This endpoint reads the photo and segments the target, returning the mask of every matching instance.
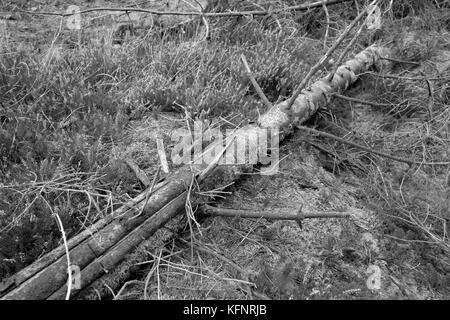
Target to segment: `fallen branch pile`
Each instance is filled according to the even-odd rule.
[[[380,66],[387,63],[384,58],[389,56],[389,50],[383,47],[373,46],[369,47],[333,71],[332,76],[328,75],[307,87],[308,82],[345,36],[367,10],[367,7],[344,32],[339,39],[311,70],[298,87],[293,97],[272,107],[260,117],[258,123],[248,125],[238,129],[225,139],[225,143],[217,139],[207,147],[201,156],[214,154],[213,160],[208,163],[195,161],[170,175],[162,182],[156,185],[152,184],[147,190],[117,210],[109,217],[99,221],[62,245],[39,259],[34,263],[0,283],[0,299],[62,299],[76,296],[82,290],[107,273],[144,240],[149,237],[186,207],[190,208],[190,192],[194,183],[213,188],[227,179],[233,181],[252,165],[247,162],[242,164],[241,154],[257,155],[259,162],[268,155],[260,152],[260,137],[266,137],[268,129],[275,132],[281,141],[286,133],[312,116],[318,109],[327,105],[333,94],[340,93],[356,80],[358,75],[368,71],[374,65]],[[241,150],[233,147],[238,140],[248,141]],[[225,156],[235,165],[219,165]],[[69,278],[68,270],[76,271]],[[67,286],[68,278],[74,282]],[[330,4],[339,1],[326,1]],[[296,219],[302,218],[296,214]]]
[[[107,272],[141,242],[179,213],[185,206],[189,187],[195,178],[199,183],[211,183],[215,175],[225,174],[233,179],[237,178],[246,165],[223,166],[218,164],[225,151],[233,141],[242,137],[258,137],[258,133],[270,128],[280,129],[284,133],[295,124],[304,122],[321,107],[326,106],[332,94],[342,92],[357,79],[356,75],[366,71],[373,65],[382,63],[380,58],[388,56],[388,49],[381,47],[371,46],[360,53],[337,69],[331,82],[326,77],[314,83],[308,88],[304,89],[294,102],[291,108],[286,108],[287,100],[276,105],[260,118],[258,124],[252,124],[239,129],[226,141],[226,146],[220,146],[223,151],[219,153],[212,163],[186,166],[171,175],[164,181],[154,186],[151,195],[148,195],[150,188],[118,210],[111,216],[96,223],[77,236],[68,241],[67,247],[70,252],[70,260],[73,266],[77,266],[81,272],[79,286],[73,287],[70,293],[72,297]],[[67,291],[67,261],[65,255],[65,247],[61,246],[41,258],[37,261],[0,284],[0,293],[3,299],[64,299]],[[218,146],[213,142],[207,149],[205,153]],[[249,142],[249,146],[258,144]],[[281,140],[285,134],[280,134]]]

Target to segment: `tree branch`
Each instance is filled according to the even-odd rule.
[[[238,12],[234,11],[226,12],[209,12],[205,13],[201,12],[166,11],[161,11],[148,9],[127,7],[115,7],[111,8],[105,7],[90,8],[74,13],[43,12],[33,12],[21,9],[16,6],[16,10],[25,13],[37,15],[49,15],[65,17],[74,15],[75,14],[82,14],[99,11],[108,11],[139,12],[157,15],[191,16],[214,17],[214,18],[221,17],[244,16],[248,15],[257,16],[269,15],[289,11],[303,11],[315,8],[320,7],[324,4],[328,5],[332,5],[344,2],[350,1],[352,0],[330,0],[326,1],[319,1],[303,4],[288,7],[274,10],[252,11],[244,11]]]
[[[371,148],[360,145],[351,141],[346,140],[340,137],[321,131],[306,127],[302,126],[297,126],[298,129],[333,139],[342,143],[347,144],[370,153],[378,155],[383,157],[400,162],[406,163],[412,165],[416,164],[419,165],[449,165],[450,162],[421,162],[407,159],[398,157],[382,152],[371,149]]]
[[[257,93],[261,99],[268,108],[269,110],[272,106],[272,105],[266,96],[257,82],[253,75],[245,57],[242,53],[241,55],[241,59],[246,70],[246,73],[250,80]]]
[[[314,213],[304,213],[301,207],[296,211],[293,209],[281,209],[266,211],[244,210],[240,210],[225,208],[214,207],[209,205],[205,205],[205,210],[210,214],[214,215],[231,217],[250,218],[259,218],[281,220],[291,220],[300,221],[304,219],[315,218],[345,218],[349,217],[349,213],[336,212]]]
[[[379,0],[375,0],[361,12],[347,27],[333,45],[317,63],[313,66],[305,77],[301,82],[297,88],[288,102],[286,108],[288,110],[290,109],[297,98],[308,83],[308,82],[316,73],[316,72],[320,70],[325,62],[329,59],[331,55],[337,48],[342,42],[347,35],[353,28],[365,15],[369,8],[374,6],[373,5]]]

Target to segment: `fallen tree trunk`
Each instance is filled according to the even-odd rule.
[[[338,68],[331,82],[327,80],[328,76],[314,83],[300,94],[291,107],[287,109],[287,100],[275,106],[261,116],[257,124],[248,125],[235,131],[226,141],[226,147],[221,141],[210,144],[204,154],[213,150],[222,149],[211,163],[193,164],[183,167],[155,187],[151,195],[147,196],[148,190],[134,199],[132,208],[127,206],[112,216],[95,224],[87,230],[69,241],[70,257],[71,263],[81,269],[81,287],[71,291],[71,297],[100,277],[121,260],[143,240],[151,235],[179,212],[185,204],[188,189],[194,178],[204,185],[214,186],[225,177],[230,180],[234,180],[251,165],[247,164],[225,165],[218,165],[225,152],[234,141],[242,137],[256,140],[248,142],[249,149],[253,146],[257,148],[258,138],[268,128],[281,129],[280,140],[296,124],[304,122],[320,108],[328,105],[332,93],[341,93],[357,79],[356,75],[368,70],[372,66],[384,63],[381,57],[387,57],[390,50],[372,45]],[[65,248],[59,247],[20,272],[3,282],[0,288],[1,299],[62,299],[66,293],[67,271],[67,262],[64,256]],[[228,150],[226,156],[238,160],[240,151],[233,148]]]
[[[62,257],[65,253],[65,246],[60,246],[37,260],[32,264],[19,271],[15,275],[0,283],[0,295],[13,287],[17,287],[18,286],[36,274]],[[116,210],[113,215],[107,217],[98,221],[68,241],[68,250],[72,249],[110,223],[116,217],[120,217],[128,211],[133,209],[133,213],[138,208],[141,201],[145,198],[147,190],[146,191]],[[167,182],[163,182],[155,186],[153,190],[157,190]]]
[[[121,240],[127,236],[132,230],[138,227],[145,221],[163,208],[187,189],[193,174],[185,170],[180,170],[169,180],[157,189],[147,201],[146,206],[142,209],[146,196],[145,192],[139,196],[135,206],[121,210],[112,216],[100,221],[78,236],[68,242],[71,264],[77,266],[82,269],[100,257]],[[46,299],[67,282],[67,262],[65,258],[65,247],[61,246],[43,257],[36,262],[5,281],[2,282],[3,292],[8,292],[1,299]],[[137,218],[136,216],[142,210],[141,214]],[[82,279],[86,280],[83,274]]]
[[[184,207],[186,199],[187,192],[184,191],[169,203],[156,214],[147,219],[144,223],[131,232],[102,256],[96,259],[86,267],[83,271],[82,277],[80,277],[80,287],[73,289],[71,293],[75,295],[83,288],[87,287],[90,283],[113,268],[116,264],[122,260],[124,256],[140,243],[152,235],[159,227],[164,225],[180,211]],[[48,299],[53,300],[58,299],[63,300],[67,291],[67,285],[63,285],[60,289],[51,295]]]

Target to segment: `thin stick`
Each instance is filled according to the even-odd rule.
[[[66,252],[67,262],[68,268],[67,266],[68,274],[68,280],[67,291],[66,295],[65,300],[69,300],[71,295],[72,285],[72,275],[70,258],[66,235],[64,229],[62,222],[58,214],[54,213],[60,229],[62,236]]]
[[[349,213],[334,212],[318,213],[303,213],[301,208],[295,212],[294,209],[282,209],[267,211],[243,210],[232,209],[226,208],[222,208],[214,207],[209,205],[205,205],[205,208],[208,213],[215,215],[233,217],[258,218],[270,219],[279,220],[294,220],[298,221],[303,219],[316,218],[345,218],[349,217]]]
[[[354,0],[355,7],[358,14],[360,13],[359,9],[358,0]]]
[[[403,158],[398,157],[385,153],[378,151],[372,149],[358,144],[344,139],[340,137],[321,131],[299,125],[297,128],[301,129],[301,130],[320,135],[329,138],[333,139],[342,143],[347,144],[370,153],[374,154],[400,162],[406,163],[412,165],[416,164],[419,165],[449,165],[450,162],[420,162]]]
[[[350,42],[346,47],[337,60],[335,64],[335,68],[334,69],[330,74],[328,78],[328,81],[332,81],[335,74],[349,50],[353,47],[356,41],[359,37],[362,31],[366,25],[367,23],[367,18],[361,25],[360,27],[355,34]],[[370,11],[367,13],[369,17],[377,7],[374,5],[370,5],[367,7],[371,7]]]
[[[68,244],[63,224],[59,216],[52,208],[47,200],[41,195],[40,197],[46,204],[50,211],[55,217],[62,236],[63,241],[66,255],[67,263],[67,271],[68,275],[67,286],[67,290],[65,298],[65,300],[70,300],[71,293],[72,289],[72,278],[71,263]]]
[[[335,153],[313,142],[307,139],[304,139],[304,143],[305,142],[309,144],[313,147],[320,151],[329,155],[332,156],[339,161],[343,161],[342,157]]]
[[[240,57],[246,70],[246,73],[250,80],[257,93],[261,99],[268,108],[269,109],[273,106],[265,95],[261,88],[254,77],[245,57],[242,53]]]
[[[428,99],[428,103],[427,107],[428,107],[429,120],[431,121],[433,118],[433,112],[434,100],[434,96],[432,87],[431,83],[428,79],[425,74],[423,74],[426,82],[429,95]]]
[[[228,264],[237,270],[238,272],[247,277],[249,273],[241,267],[229,259],[213,250],[201,245],[197,242],[191,243],[181,238],[180,239],[181,241],[192,246],[193,246],[199,251],[210,254]],[[244,279],[247,280],[249,279]]]
[[[237,264],[228,258],[221,254],[216,252],[216,251],[205,246],[202,246],[198,243],[190,243],[183,239],[179,239],[183,242],[190,245],[199,251],[212,255],[218,259],[228,264],[238,271],[244,278],[245,281],[248,288],[248,292],[251,297],[253,295],[260,299],[267,300],[271,300],[267,296],[256,291],[251,287],[256,287],[255,284],[250,281],[250,277],[251,273],[247,271]]]
[[[207,17],[202,16],[202,19],[205,26],[205,36],[199,41],[201,42],[207,40],[209,36],[210,30],[209,24],[207,19],[205,18]]]
[[[322,4],[323,9],[326,16],[326,28],[323,43],[323,48],[325,49],[327,46],[327,41],[329,32],[330,22],[330,17],[325,1]]]
[[[133,217],[134,218],[141,215],[145,209],[145,208],[152,193],[158,176],[161,168],[161,166],[158,166],[157,170],[154,176],[152,183],[148,192],[146,196],[145,201],[139,214],[138,215]]]
[[[151,269],[148,273],[145,279],[144,290],[144,300],[148,300],[148,288],[150,280],[156,269],[156,261],[154,261],[154,264]]]
[[[202,20],[206,28],[205,35],[202,39],[198,41],[200,42],[204,41],[208,38],[209,34],[209,24],[205,16],[203,14],[202,16]],[[202,5],[198,0],[194,0],[200,8],[199,12],[203,13],[205,9]],[[183,1],[195,9],[197,8],[189,2],[184,0]]]
[[[402,60],[393,58],[385,57],[381,57],[382,60],[385,60],[393,62],[401,63],[405,64],[409,64],[413,65],[420,66],[420,63],[411,61]]]
[[[328,78],[328,81],[332,81],[333,78],[338,68],[341,64],[343,60],[348,52],[354,45],[356,41],[359,37],[362,31],[366,24],[367,20],[367,18],[361,25],[349,43],[343,51],[335,63],[335,65],[334,69],[330,74]],[[369,13],[368,11],[368,15],[370,15],[376,7],[374,5]]]
[[[351,97],[349,97],[335,93],[331,96],[341,99],[346,100],[352,102],[379,107],[391,107],[394,105],[390,104],[385,104],[372,102],[359,99]]]
[[[158,119],[158,115],[156,111],[156,109],[154,109],[152,115],[156,125],[156,135],[157,151],[159,158],[161,166],[160,166],[163,171],[167,174],[169,173],[169,167],[165,151],[163,138],[161,132],[162,132],[160,126]]]
[[[376,73],[372,72],[365,72],[357,75],[358,77],[362,75],[370,75],[383,78],[387,78],[401,80],[419,81],[423,81],[425,79],[421,77],[405,77],[393,75],[381,74]],[[444,77],[432,78],[428,78],[429,81],[436,81],[448,79],[450,78],[450,76],[442,76]]]
[[[132,159],[128,158],[126,158],[125,161],[127,165],[131,168],[135,175],[141,182],[145,187],[148,187],[150,185],[150,181],[147,176],[145,172],[139,168],[139,167]]]
[[[127,281],[120,289],[116,295],[115,293],[113,300],[119,300],[120,296],[127,286],[133,284],[141,284],[142,282],[143,281],[135,280],[129,280],[131,281]],[[102,297],[98,294],[100,298]]]
[[[314,76],[316,72],[320,70],[326,61],[328,61],[331,55],[337,48],[342,42],[347,35],[353,28],[365,15],[369,7],[373,7],[377,0],[373,0],[371,4],[364,9],[347,27],[333,45],[317,63],[313,66],[305,77],[301,82],[288,102],[286,109],[289,110],[301,92],[305,87],[310,79]]]
[[[244,285],[246,285],[247,289],[247,294],[252,297],[252,287],[257,287],[254,283],[250,281],[250,274],[235,263],[226,257],[220,254],[209,248],[200,246],[200,244],[193,244],[197,250],[211,255],[228,264],[237,270],[241,275],[244,279]]]
[[[288,7],[274,10],[253,11],[227,12],[209,12],[205,13],[201,12],[165,11],[160,11],[147,9],[126,7],[119,7],[111,8],[105,7],[89,8],[76,13],[77,14],[82,14],[99,11],[108,11],[139,12],[157,15],[189,16],[218,17],[245,16],[261,16],[279,13],[289,11],[303,11],[322,6],[324,2],[327,5],[332,5],[344,2],[350,1],[352,0],[327,0],[329,1],[319,1],[303,4]],[[41,15],[48,15],[65,17],[74,15],[75,13],[42,12],[35,12],[24,10],[16,6],[15,10],[28,14]]]

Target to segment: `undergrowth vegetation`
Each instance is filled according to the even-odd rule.
[[[396,58],[421,63],[414,65],[402,62],[393,62],[392,71],[399,76],[395,78],[364,75],[350,91],[349,96],[355,95],[375,104],[371,106],[335,99],[333,108],[320,112],[311,122],[325,130],[372,148],[421,162],[439,162],[448,160],[450,151],[448,147],[449,131],[448,122],[449,118],[448,69],[441,69],[440,60],[448,61],[447,53],[450,46],[448,23],[448,14],[434,8],[427,2],[399,2],[393,7],[394,19],[384,24],[384,33],[393,35],[393,48]],[[386,248],[392,263],[411,261],[411,253],[422,261],[413,272],[421,284],[448,295],[449,280],[448,276],[450,244],[448,236],[450,216],[448,166],[411,165],[399,163],[329,140],[326,149],[332,154],[324,163],[329,170],[340,175],[349,170],[354,172],[363,179],[358,184],[361,189],[361,197],[383,220],[381,231],[387,239],[394,239]]]
[[[286,12],[275,17],[226,17],[210,21],[208,40],[191,40],[192,33],[167,32],[157,28],[141,31],[134,36],[127,36],[120,45],[113,44],[110,33],[102,34],[94,43],[88,30],[75,36],[66,30],[53,38],[39,39],[31,50],[13,42],[1,47],[0,58],[0,279],[12,275],[61,243],[61,233],[54,217],[56,212],[61,218],[66,234],[70,238],[142,190],[143,186],[130,170],[113,161],[110,152],[135,122],[162,112],[187,113],[192,119],[225,117],[234,114],[232,122],[237,125],[248,119],[253,121],[266,110],[247,78],[239,57],[245,55],[256,79],[271,102],[275,103],[288,98],[307,72],[357,14],[353,1],[329,7],[329,27],[322,8],[303,12]],[[401,77],[420,78],[415,80],[381,78],[367,74],[351,89],[351,93],[367,91],[366,99],[393,106],[357,108],[350,102],[334,99],[327,110],[321,110],[309,123],[321,129],[388,153],[421,161],[447,161],[450,155],[448,126],[450,90],[447,70],[443,79],[435,81],[426,79],[442,76],[430,60],[449,48],[450,15],[447,6],[437,7],[438,1],[382,1],[384,14],[382,31],[365,30],[353,50],[353,54],[375,42],[392,45],[397,58],[421,63],[423,67],[399,63],[392,69]],[[381,217],[384,224],[380,233],[397,240],[390,244],[392,262],[403,258],[404,244],[425,262],[416,270],[424,282],[435,290],[448,291],[450,242],[448,236],[450,218],[449,175],[448,166],[410,166],[398,164],[324,138],[307,138],[331,151],[326,155],[322,151],[323,166],[337,175],[356,174],[360,179],[361,199]],[[229,7],[238,10],[260,10],[262,6],[248,1],[227,1]],[[265,293],[274,298],[284,297],[281,290],[269,289]],[[297,4],[287,1],[273,1],[273,8]],[[366,1],[356,1],[359,11]],[[329,33],[325,43],[323,37],[328,27]],[[305,298],[301,291],[296,298]]]
[[[288,95],[306,71],[303,65],[314,60],[314,48],[321,44],[315,41],[299,38],[300,31],[291,30],[283,32],[264,30],[262,21],[239,22],[239,27],[234,29],[236,36],[230,37],[228,28],[234,27],[225,19],[212,25],[211,42],[191,42],[189,37],[176,34],[161,34],[161,30],[151,30],[137,38],[129,38],[120,46],[114,45],[109,31],[93,43],[90,32],[83,32],[73,45],[73,35],[66,31],[53,39],[47,39],[49,47],[41,48],[38,42],[32,50],[22,48],[19,43],[12,43],[2,51],[0,68],[1,82],[1,125],[0,138],[2,183],[0,252],[2,257],[0,278],[19,270],[53,247],[58,241],[59,231],[51,214],[52,210],[59,210],[70,236],[109,211],[108,201],[118,205],[125,190],[132,196],[140,187],[138,180],[128,188],[119,187],[131,172],[119,169],[107,154],[111,148],[124,134],[131,121],[163,111],[180,112],[180,105],[194,118],[201,116],[218,117],[238,113],[234,120],[238,124],[244,119],[256,119],[262,106],[252,89],[239,62],[239,55],[245,53],[254,66],[256,78],[273,102]],[[54,183],[60,183],[65,186],[55,190]],[[98,212],[88,217],[85,212]]]

